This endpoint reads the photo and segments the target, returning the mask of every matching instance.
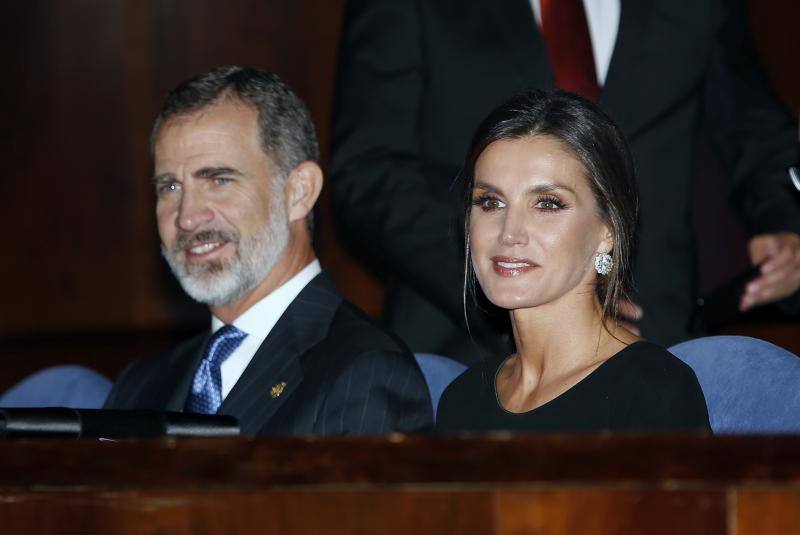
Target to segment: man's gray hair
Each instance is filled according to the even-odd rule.
[[[279,175],[278,183],[283,184],[290,171],[303,161],[313,161],[319,163],[319,149],[314,126],[306,105],[276,74],[250,67],[227,66],[217,68],[183,82],[170,91],[155,122],[150,141],[151,155],[161,127],[172,117],[192,114],[227,98],[239,100],[257,111],[260,140],[263,150],[274,164]]]

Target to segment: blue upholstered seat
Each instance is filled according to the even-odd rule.
[[[0,397],[0,407],[9,408],[40,407],[101,408],[112,386],[111,381],[96,372],[84,367],[75,365],[62,365],[43,369],[29,376],[18,383]]]
[[[737,336],[714,336],[687,341],[669,348],[672,353],[692,367],[698,378],[706,399],[712,430],[718,434],[771,434],[800,433],[800,357],[772,344],[759,339]]]
[[[415,357],[427,382],[433,407],[434,417],[435,417],[441,395],[447,386],[459,375],[467,368],[465,365],[449,358],[440,355],[421,353],[416,353]]]

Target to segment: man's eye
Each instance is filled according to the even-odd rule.
[[[491,211],[503,208],[506,205],[501,200],[495,197],[487,196],[481,196],[473,199],[473,205],[480,207],[484,211]]]
[[[157,184],[156,189],[158,194],[167,194],[176,191],[178,191],[180,186],[177,182],[172,181],[168,181]]]
[[[232,179],[225,177],[214,177],[212,182],[216,185],[224,185],[229,183],[232,182]]]

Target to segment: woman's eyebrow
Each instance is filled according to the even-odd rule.
[[[571,192],[572,194],[576,193],[574,189],[566,185],[552,182],[544,182],[539,184],[538,184],[533,187],[528,189],[528,193],[539,194],[552,192],[558,190],[565,190]]]
[[[501,194],[502,192],[499,188],[493,185],[480,181],[476,181],[474,184],[473,189],[479,189],[484,190],[488,192]]]
[[[576,194],[574,189],[569,186],[552,182],[543,182],[532,187],[527,190],[527,194],[537,194],[548,193],[559,190],[565,190],[574,194]],[[502,191],[496,186],[480,181],[476,181],[474,185],[474,189],[479,189],[494,193],[502,194]]]

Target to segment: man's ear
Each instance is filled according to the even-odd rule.
[[[291,171],[287,180],[287,193],[289,222],[305,219],[312,210],[320,194],[323,183],[323,174],[319,165],[311,161],[306,161],[301,163]]]

